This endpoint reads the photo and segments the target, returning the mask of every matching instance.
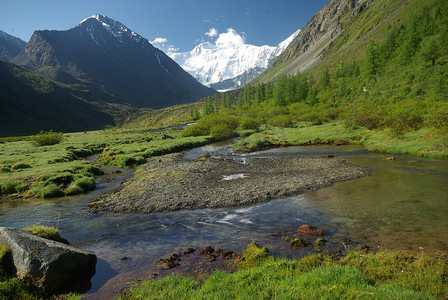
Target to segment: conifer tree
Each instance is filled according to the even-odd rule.
[[[331,82],[330,75],[328,67],[322,72],[320,79],[320,81],[319,83],[322,89],[325,89],[329,87]]]

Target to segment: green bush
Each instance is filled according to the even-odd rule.
[[[195,125],[192,125],[183,130],[180,135],[182,137],[201,136],[205,136],[209,134],[208,130],[205,129],[200,127],[198,124],[193,124]]]
[[[220,114],[218,115],[209,115],[202,118],[196,124],[191,126],[187,128],[181,133],[181,137],[194,136],[200,136],[211,135],[214,139],[219,140],[225,139],[230,137],[234,135],[234,130],[239,126],[239,122],[237,117],[225,114]]]
[[[258,129],[260,125],[260,123],[257,119],[245,116],[242,116],[239,122],[242,129],[249,130],[253,129],[254,130]]]
[[[293,125],[293,121],[290,115],[277,115],[267,120],[267,124],[270,125],[283,128],[289,127]]]
[[[384,113],[383,112],[384,117],[381,123],[385,127],[391,128],[394,134],[400,134],[408,132],[419,129],[423,126],[424,122],[423,116],[425,111],[423,105],[421,105],[416,101],[409,100],[405,101],[402,101],[398,103],[390,105],[385,105],[381,107],[383,109]]]
[[[356,107],[348,111],[345,115],[345,120],[348,125],[357,125],[366,128],[370,130],[375,129],[379,127],[382,120],[382,111],[380,111],[378,107],[370,103],[359,103]]]
[[[210,134],[214,140],[224,140],[229,138],[235,135],[235,128],[227,124],[218,123],[218,124],[213,125],[210,129]]]
[[[55,132],[51,131],[47,132],[41,131],[40,133],[32,137],[32,142],[37,146],[41,146],[54,145],[60,143],[64,139],[63,134],[59,132]]]
[[[430,126],[432,126],[436,128],[444,130],[448,130],[448,104],[444,103],[436,103],[433,107],[428,110],[426,115],[425,116],[425,123]]]

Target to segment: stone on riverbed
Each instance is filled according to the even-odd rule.
[[[20,229],[5,227],[0,227],[0,245],[5,245],[9,247],[13,260],[14,268],[13,273],[20,279],[30,283],[35,286],[42,289],[49,294],[53,294],[73,291],[82,292],[86,292],[91,286],[90,279],[95,274],[96,257],[95,255],[62,243],[42,238]]]
[[[300,226],[296,229],[297,233],[301,235],[316,236],[322,236],[324,235],[324,231],[316,228],[316,227],[305,224]]]

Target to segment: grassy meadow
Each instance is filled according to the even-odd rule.
[[[309,126],[300,125],[302,126],[288,128],[268,127],[239,141],[234,145],[233,150],[238,151],[248,152],[275,147],[326,144],[340,144],[363,145],[369,150],[374,152],[395,153],[409,154],[417,156],[436,158],[448,158],[448,137],[445,131],[432,128],[425,128],[400,135],[396,135],[389,131],[383,130],[371,130],[361,127],[349,127],[339,122],[333,122],[321,125]]]
[[[135,285],[122,295],[120,299],[143,299],[147,298],[158,299],[446,299],[448,295],[448,266],[443,257],[429,257],[423,254],[415,256],[399,252],[394,253],[380,250],[376,254],[358,250],[353,251],[349,250],[345,257],[339,258],[319,254],[310,256],[297,260],[278,258],[269,255],[269,251],[254,244],[249,244],[242,257],[237,263],[240,269],[234,273],[227,273],[219,270],[202,282],[191,278],[173,275],[161,279],[144,281]]]
[[[9,138],[0,140],[0,195],[18,197],[54,197],[81,194],[95,189],[94,177],[104,174],[99,166],[109,166],[121,168],[129,168],[144,163],[148,157],[182,150],[188,148],[202,145],[209,142],[210,137],[189,137],[181,138],[179,132],[175,130],[159,132],[148,130],[109,129],[107,130],[77,133],[61,134],[62,140],[52,145],[45,145],[41,146],[36,143],[37,136],[20,138]],[[95,160],[84,159],[90,156],[98,156]]]

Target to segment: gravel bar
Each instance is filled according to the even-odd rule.
[[[139,167],[132,178],[125,182],[120,190],[92,201],[89,205],[91,212],[142,213],[167,212],[188,209],[235,207],[247,206],[276,199],[280,199],[298,195],[310,191],[329,186],[336,182],[351,180],[370,175],[370,169],[358,166],[333,158],[252,158],[249,164],[237,163],[231,159],[215,158],[202,158],[195,160],[184,160],[184,152],[162,156],[149,158],[148,163]]]

